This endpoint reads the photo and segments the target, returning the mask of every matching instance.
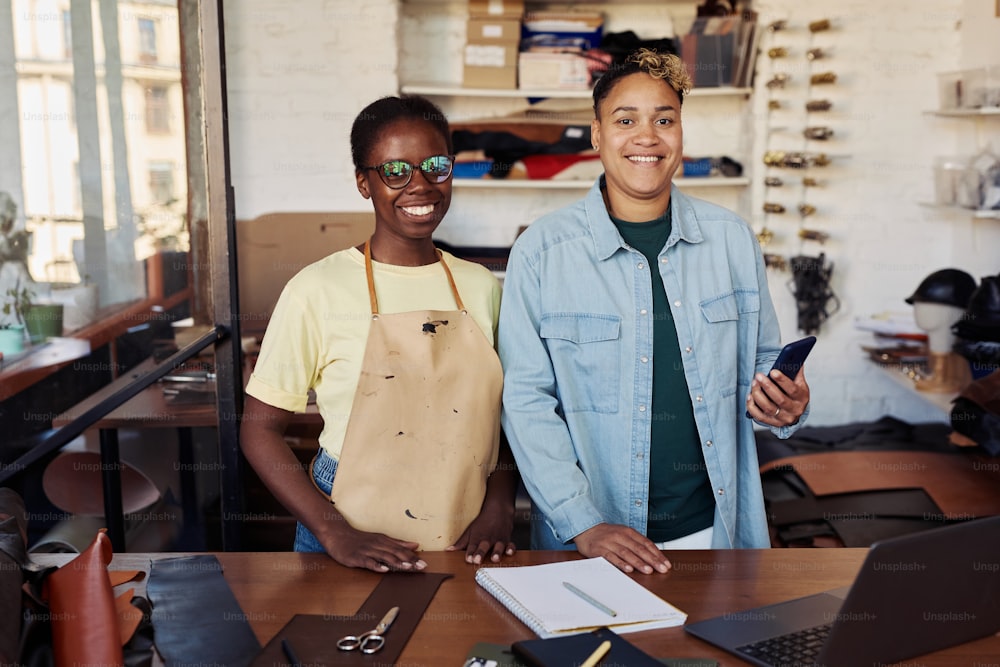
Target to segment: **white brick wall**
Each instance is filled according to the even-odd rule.
[[[914,422],[944,418],[914,393],[902,389],[865,360],[858,346],[872,339],[852,326],[854,318],[889,309],[907,310],[904,300],[927,274],[942,267],[960,267],[978,278],[1000,272],[1000,222],[919,206],[932,198],[933,157],[991,143],[1000,151],[1000,121],[956,121],[923,115],[937,106],[937,72],[1000,62],[1000,25],[991,0],[939,0],[933,3],[857,0],[758,0],[755,5],[766,23],[783,17],[792,28],[778,40],[792,49],[788,64],[804,65],[804,45],[827,46],[831,58],[815,68],[837,71],[839,83],[820,92],[834,101],[836,110],[821,123],[835,128],[835,139],[822,147],[837,156],[830,167],[816,174],[828,184],[808,197],[820,212],[809,224],[832,234],[824,247],[797,241],[798,217],[767,221],[777,234],[772,251],[787,255],[824,251],[835,263],[834,289],[844,305],[824,327],[806,371],[813,391],[812,425],[874,420],[887,413]],[[421,18],[421,4],[440,12],[441,3],[375,0],[362,6],[337,0],[285,3],[272,0],[246,0],[225,3],[230,132],[237,217],[243,219],[278,210],[367,210],[367,203],[356,192],[349,154],[348,127],[359,109],[377,96],[396,93],[400,80],[427,79],[458,81],[464,14],[460,3],[445,3],[445,18]],[[759,61],[758,92],[749,105],[693,99],[685,104],[687,144],[703,155],[722,150],[729,138],[738,139],[737,157],[757,176],[749,193],[703,190],[700,194],[745,213],[759,229],[763,199],[761,154],[765,146],[801,147],[802,115],[767,116],[764,83],[771,64],[765,56]],[[580,196],[578,192],[533,192],[459,191],[440,235],[447,241],[480,245],[509,245],[516,227]],[[772,272],[771,285],[787,341],[797,337],[793,302],[785,285],[791,274]],[[834,30],[809,37],[804,25],[821,17],[833,20]],[[423,37],[440,38],[436,54],[420,48]],[[753,126],[753,137],[733,137],[734,127]],[[793,210],[799,199],[790,192],[786,202]],[[768,131],[779,124],[787,128],[783,134]],[[683,2],[669,5],[684,12]]]

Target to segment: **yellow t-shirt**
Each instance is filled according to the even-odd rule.
[[[367,341],[371,316],[363,254],[354,247],[333,254],[304,268],[287,283],[277,302],[262,342],[260,353],[245,392],[268,405],[294,412],[305,411],[309,389],[315,390],[317,406],[325,424],[319,442],[331,457],[339,458],[353,403]],[[437,263],[416,267],[407,267],[373,262],[374,284],[380,312],[385,314],[418,310],[453,310],[457,307],[443,268]],[[482,330],[490,344],[494,345],[501,290],[496,278],[487,268],[443,252],[443,258],[452,273],[465,307]]]

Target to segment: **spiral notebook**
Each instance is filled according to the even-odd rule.
[[[686,614],[654,594],[603,558],[592,558],[530,566],[480,568],[476,575],[476,582],[495,597],[516,617],[542,638],[588,632],[606,626],[618,634],[681,625],[686,621]]]

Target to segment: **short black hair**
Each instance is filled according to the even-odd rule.
[[[683,62],[674,54],[666,53],[662,54],[650,49],[641,48],[631,54],[622,62],[612,64],[607,71],[600,76],[593,89],[593,102],[595,117],[599,118],[599,104],[609,95],[615,84],[623,78],[635,73],[644,72],[655,78],[661,79],[677,93],[680,102],[682,105],[684,96],[693,86],[692,81]]]
[[[425,122],[433,126],[445,140],[449,154],[453,153],[453,142],[449,123],[443,111],[435,104],[422,96],[413,95],[383,97],[367,105],[358,115],[353,122],[350,136],[352,157],[355,168],[359,171],[369,166],[370,155],[381,131],[391,123],[401,120],[409,120]]]

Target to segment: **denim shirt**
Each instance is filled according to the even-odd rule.
[[[505,374],[502,422],[533,504],[533,548],[561,549],[580,533],[602,522],[625,525],[646,534],[651,419],[670,417],[651,415],[653,327],[649,267],[644,255],[626,245],[609,217],[601,194],[601,177],[582,200],[538,219],[516,240],[509,257],[499,320],[498,347]],[[767,373],[780,348],[780,332],[768,289],[762,254],[753,231],[740,217],[724,208],[687,196],[673,186],[671,197],[673,228],[655,268],[663,282],[675,319],[683,366],[706,466],[716,499],[713,548],[765,548],[769,541],[752,421],[745,416],[745,402],[755,372]],[[785,439],[803,423],[805,414],[795,426],[771,429]]]

